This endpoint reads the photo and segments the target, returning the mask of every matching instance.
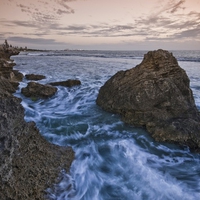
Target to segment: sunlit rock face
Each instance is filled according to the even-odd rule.
[[[157,141],[164,141],[176,143],[183,145],[187,145],[192,149],[200,149],[200,116],[195,104],[192,91],[189,86],[190,81],[186,73],[179,65],[175,57],[167,51],[165,51],[160,49],[156,51],[151,51],[144,55],[143,61],[135,67],[126,71],[120,71],[108,80],[100,89],[96,102],[102,108],[107,111],[120,114],[123,121],[132,125],[145,127]]]

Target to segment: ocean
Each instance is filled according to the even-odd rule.
[[[38,82],[43,84],[70,79],[79,79],[82,84],[71,88],[59,86],[56,94],[49,99],[33,101],[23,96],[20,92],[21,88],[26,86],[28,81],[25,78],[20,84],[20,88],[14,95],[22,99],[22,104],[25,109],[25,121],[35,121],[35,122],[42,135],[50,142],[62,146],[71,146],[75,152],[75,159],[72,164],[69,175],[62,171],[62,180],[52,188],[47,190],[49,200],[180,200],[197,200],[200,196],[200,155],[191,152],[188,148],[166,143],[159,143],[155,141],[150,136],[144,129],[134,127],[122,122],[120,116],[106,112],[96,105],[96,99],[100,88],[112,75],[121,70],[125,70],[134,67],[142,61],[144,55],[148,51],[48,51],[46,52],[22,52],[17,56],[12,56],[16,64],[15,68],[24,74],[38,74],[45,75],[47,78]],[[200,51],[173,51],[173,55],[177,58],[179,64],[186,72],[190,79],[190,85],[198,108],[200,111]]]

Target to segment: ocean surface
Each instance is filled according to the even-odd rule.
[[[49,142],[63,146],[71,146],[75,152],[75,159],[72,164],[69,176],[64,170],[62,173],[62,180],[51,189],[47,189],[48,197],[51,200],[180,200],[196,200],[200,199],[200,155],[191,153],[187,147],[181,147],[171,144],[155,142],[145,130],[133,127],[122,122],[119,116],[104,111],[99,107],[95,103],[100,87],[113,75],[120,70],[125,70],[134,67],[142,61],[144,55],[148,51],[51,51],[47,52],[23,52],[18,55],[12,57],[16,64],[15,69],[19,70],[24,74],[28,74],[32,73],[45,75],[47,78],[38,82],[44,84],[56,81],[61,81],[69,79],[79,79],[82,85],[69,88],[59,86],[57,94],[46,100],[41,100],[33,101],[25,97],[21,94],[20,89],[14,94],[22,99],[22,104],[25,109],[25,121],[35,121],[41,133]],[[185,69],[190,79],[191,86],[197,107],[200,111],[200,51],[174,51],[173,54],[177,59],[181,67]],[[28,81],[25,78],[20,84],[20,88],[25,87]]]

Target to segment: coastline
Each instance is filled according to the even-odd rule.
[[[63,147],[51,144],[43,138],[36,127],[34,122],[25,122],[24,117],[24,109],[21,104],[21,100],[13,95],[19,85],[19,81],[23,78],[22,74],[16,70],[13,70],[14,64],[10,58],[13,55],[19,54],[19,50],[8,47],[0,49],[0,120],[1,124],[0,129],[0,150],[1,158],[0,175],[1,179],[0,188],[0,193],[1,199],[45,199],[46,194],[45,190],[58,181],[58,178],[62,170],[69,172],[70,165],[74,159],[74,153],[71,147]]]

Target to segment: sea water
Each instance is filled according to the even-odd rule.
[[[21,88],[26,86],[28,81],[25,78],[20,84],[20,89],[14,94],[22,99],[22,104],[25,109],[25,121],[35,121],[42,135],[50,142],[62,146],[71,146],[75,152],[75,159],[72,164],[69,174],[62,170],[62,180],[52,188],[47,190],[48,198],[52,200],[180,200],[195,200],[200,199],[200,155],[193,153],[186,147],[181,147],[171,144],[155,142],[145,130],[131,126],[122,122],[119,116],[111,113],[106,112],[96,105],[96,99],[100,88],[112,75],[121,70],[125,70],[134,67],[141,62],[146,51],[131,51],[127,52],[115,51],[51,51],[47,52],[25,52],[13,57],[16,63],[15,69],[19,70],[24,74],[28,74],[32,73],[45,75],[47,78],[38,82],[43,84],[70,79],[79,79],[82,84],[71,88],[59,86],[56,94],[49,99],[33,101],[23,96],[20,92]],[[178,60],[180,66],[185,69],[190,79],[190,83],[197,107],[200,109],[200,51],[175,51],[173,53]]]

